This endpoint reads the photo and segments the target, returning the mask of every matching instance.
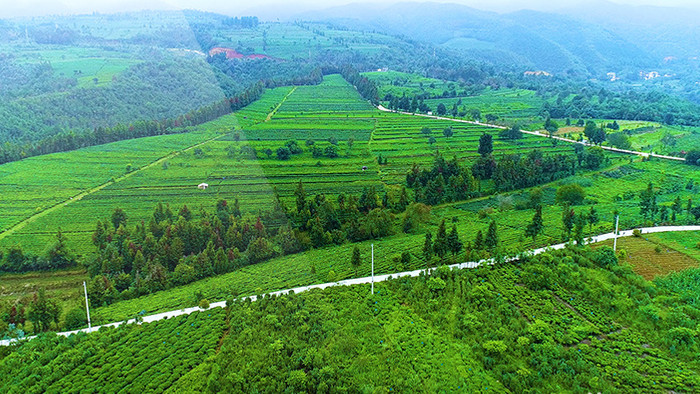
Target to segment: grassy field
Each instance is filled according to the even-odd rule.
[[[137,299],[119,302],[109,306],[96,309],[95,315],[104,321],[125,319],[142,310],[152,313],[191,305],[193,293],[200,292],[211,299],[223,299],[230,295],[252,294],[303,285],[355,277],[354,271],[350,265],[351,250],[356,244],[361,250],[366,259],[359,271],[360,276],[369,275],[368,255],[371,243],[375,243],[375,273],[388,273],[425,267],[421,251],[424,237],[422,233],[414,234],[398,234],[381,240],[323,248],[299,254],[278,258],[233,272]],[[443,218],[455,223],[464,241],[472,241],[477,230],[485,232],[491,220],[495,220],[499,227],[499,238],[506,251],[514,253],[540,246],[561,242],[564,232],[561,222],[562,207],[554,205],[554,192],[559,182],[545,187],[543,197],[544,234],[539,236],[534,242],[524,234],[524,227],[533,217],[533,209],[518,210],[513,207],[518,200],[527,198],[521,191],[502,197],[492,197],[434,207],[430,221],[423,227],[435,233],[438,225]],[[596,195],[593,191],[610,189],[613,182],[626,177],[614,179],[606,175],[611,170],[604,170],[584,179],[595,179],[591,184],[583,183],[592,198],[600,198],[596,206],[600,220],[594,227],[584,229],[587,236],[613,231],[613,209],[619,209],[621,213],[621,228],[645,225],[644,220],[639,216],[637,201],[623,203],[614,201],[611,195]],[[660,173],[670,171],[663,163],[634,163],[635,168],[644,167],[643,177],[634,180],[627,179],[627,187],[638,192],[644,189],[646,180],[660,177]],[[406,266],[399,263],[400,253],[407,250],[412,256],[411,263]],[[476,258],[462,253],[452,261],[459,262]],[[679,269],[693,263],[685,256],[681,265],[674,265],[671,269]],[[694,237],[678,233],[677,238],[687,243]],[[577,212],[588,212],[589,206],[574,207]],[[661,186],[673,185],[675,179],[671,177]],[[668,195],[661,195],[660,202],[667,203]],[[669,242],[667,248],[683,250]],[[582,181],[574,177],[563,182]],[[680,165],[668,164],[682,169],[686,168]],[[329,275],[332,270],[335,275]]]
[[[478,145],[480,136],[484,133],[492,134],[493,138],[494,153],[496,156],[514,153],[525,153],[535,149],[540,149],[549,153],[558,153],[571,152],[572,148],[570,144],[562,143],[552,146],[551,141],[537,136],[525,135],[523,139],[515,141],[500,140],[497,136],[499,130],[490,127],[454,122],[447,120],[436,120],[422,117],[388,114],[378,120],[377,126],[370,143],[372,152],[376,155],[381,155],[388,158],[388,164],[381,168],[383,179],[390,183],[404,182],[406,172],[414,163],[423,164],[431,163],[435,154],[439,153],[448,158],[456,157],[461,160],[472,160],[478,158]],[[428,127],[431,131],[430,135],[437,141],[431,145],[428,140],[429,136],[422,133],[422,127]],[[443,129],[451,127],[454,133],[450,138],[443,135]]]
[[[0,277],[0,304],[12,301],[35,292],[41,288],[45,288],[47,296],[58,300],[63,309],[64,313],[73,307],[80,306],[83,301],[83,281],[90,280],[84,269],[80,268],[71,268],[71,269],[49,272],[33,272],[22,274],[2,274]]]
[[[680,151],[686,151],[700,148],[699,128],[686,126],[671,126],[655,122],[600,119],[593,120],[599,125],[605,125],[616,121],[620,127],[619,131],[628,135],[632,150],[646,152],[652,152],[662,154],[674,154],[678,155]],[[558,119],[559,129],[554,135],[567,136],[576,138],[583,133],[583,127],[573,126],[565,126],[565,119]],[[543,129],[543,121],[530,123],[526,129],[535,130]],[[616,131],[606,128],[605,130],[608,134]],[[672,136],[670,140],[662,141],[667,136]],[[577,119],[570,120],[575,123]],[[608,141],[603,145],[609,145]]]
[[[243,392],[274,391],[312,390],[316,387],[347,387],[349,391],[420,391],[526,392],[531,388],[548,392],[602,391],[621,392],[694,392],[699,383],[696,343],[670,340],[679,330],[693,336],[698,308],[644,280],[623,266],[601,266],[600,256],[594,252],[574,249],[545,254],[531,260],[469,270],[436,270],[430,275],[379,282],[371,294],[369,285],[339,287],[229,304],[226,310],[218,308],[141,325],[127,325],[64,338],[49,334],[0,352],[0,385],[10,393],[40,391],[75,392],[82,390],[170,392],[239,391]],[[545,282],[532,278],[543,274]]]

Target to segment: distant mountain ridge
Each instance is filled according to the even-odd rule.
[[[379,31],[403,36],[460,52],[464,55],[493,63],[508,63],[555,73],[587,73],[599,75],[609,71],[631,70],[656,67],[668,56],[688,56],[700,47],[700,26],[691,15],[695,12],[671,8],[623,6],[602,1],[582,6],[545,12],[525,10],[504,14],[479,10],[462,5],[446,3],[401,3],[385,6],[373,4],[354,4],[299,14],[298,19],[327,21],[348,28]],[[656,24],[644,33],[645,20],[653,17]],[[625,18],[624,10],[631,12],[630,18]]]

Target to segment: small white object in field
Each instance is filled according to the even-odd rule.
[[[199,190],[205,190],[210,186],[206,183],[202,183],[197,186]]]

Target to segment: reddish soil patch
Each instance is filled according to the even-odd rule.
[[[272,57],[262,54],[257,54],[245,55],[236,51],[236,50],[230,48],[220,47],[214,47],[209,52],[210,57],[220,53],[225,53],[227,59],[261,59],[270,58]]]

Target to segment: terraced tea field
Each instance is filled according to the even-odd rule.
[[[388,114],[378,120],[377,126],[370,142],[373,154],[388,158],[388,164],[382,167],[383,180],[392,183],[403,182],[407,171],[414,163],[423,164],[432,162],[434,155],[438,152],[447,158],[456,157],[461,160],[472,160],[478,158],[478,150],[479,138],[484,132],[493,135],[494,156],[516,153],[526,153],[534,149],[549,153],[571,153],[573,149],[571,144],[561,142],[552,147],[552,140],[525,134],[523,139],[515,141],[502,140],[497,137],[500,130],[485,126],[419,117],[394,114]],[[443,136],[444,128],[451,128],[454,134],[450,137]],[[422,127],[430,128],[430,134],[422,134]],[[436,141],[431,145],[428,140],[431,135]]]
[[[381,101],[388,94],[401,98],[404,94],[410,98],[417,95],[421,95],[431,97],[424,102],[435,112],[439,104],[444,104],[448,112],[457,104],[458,109],[479,110],[483,119],[487,115],[494,115],[503,121],[525,120],[529,121],[537,117],[544,101],[536,96],[536,92],[531,90],[502,88],[498,89],[487,88],[483,90],[477,90],[470,86],[454,82],[423,77],[419,75],[390,71],[384,72],[370,72],[362,74],[375,82],[379,85],[379,96]]]
[[[208,181],[214,186],[211,175],[222,164],[210,155],[212,146],[201,143],[220,138],[236,129],[265,120],[267,116],[290,92],[292,88],[279,88],[266,93],[265,97],[236,114],[231,114],[197,127],[185,134],[153,137],[117,142],[76,151],[38,157],[0,166],[0,174],[5,173],[0,179],[0,188],[5,188],[8,194],[19,198],[1,202],[12,209],[13,215],[2,216],[7,222],[5,229],[34,215],[42,215],[11,234],[0,233],[0,245],[7,246],[19,244],[27,251],[42,252],[59,228],[68,236],[69,245],[81,254],[92,250],[90,236],[96,220],[108,217],[115,208],[120,207],[128,212],[131,220],[147,220],[157,202],[169,202],[177,206],[187,203],[194,208],[203,200],[208,206],[215,200],[218,189],[214,187],[204,191],[196,189],[199,183]],[[261,177],[259,166],[253,164],[249,170]],[[41,214],[57,204],[65,205],[48,213]],[[26,179],[35,179],[36,183],[27,188]],[[78,202],[70,199],[87,192]],[[37,167],[46,171],[36,176]],[[125,171],[130,163],[133,172]],[[234,160],[230,165],[239,166]],[[20,188],[22,193],[13,193]],[[266,195],[271,195],[268,187]]]

